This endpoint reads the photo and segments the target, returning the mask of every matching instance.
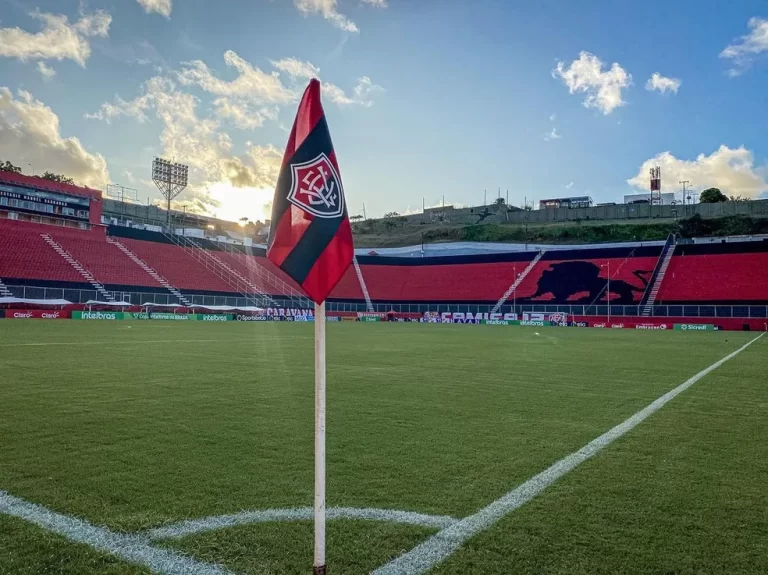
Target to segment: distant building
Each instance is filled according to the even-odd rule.
[[[650,193],[640,193],[638,194],[624,195],[624,204],[646,204],[650,203]],[[661,193],[661,205],[673,205],[675,202],[675,193],[671,192]]]
[[[587,196],[582,196],[578,197],[574,197],[560,198],[540,200],[539,205],[539,209],[556,208],[587,208],[593,206],[593,201],[591,197]]]

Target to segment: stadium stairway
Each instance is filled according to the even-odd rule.
[[[173,295],[184,305],[189,307],[193,304],[176,288],[172,285],[162,276],[121,242],[112,237],[107,237],[106,242],[115,246],[146,272],[151,277],[159,284],[169,291]]]
[[[659,291],[675,250],[674,236],[670,234],[660,256],[656,269],[655,269],[650,282],[647,288],[647,295],[644,295],[641,305],[644,306],[642,312],[642,316],[646,317],[650,316]]]
[[[8,290],[7,286],[3,283],[2,279],[0,279],[0,297],[13,297],[13,294]]]
[[[353,255],[353,264],[356,275],[358,280],[360,284],[360,287],[366,303],[366,308],[368,312],[373,312],[374,308],[363,276],[362,271],[356,256]]]
[[[44,279],[48,281],[83,283],[83,277],[77,272],[52,250],[48,248],[39,233],[50,231],[51,227],[38,224],[25,224],[8,220],[0,220],[0,274],[3,278],[17,280],[31,280]]]
[[[204,249],[192,239],[173,233],[163,232],[163,236],[229,285],[235,291],[255,306],[274,305],[274,301],[264,292],[219,258],[211,251]]]
[[[287,297],[292,301],[292,305],[305,309],[311,309],[314,305],[295,282],[276,267],[265,257],[233,251],[216,252],[218,257],[258,286],[265,293]]]
[[[492,310],[492,313],[497,313],[499,310],[525,279],[526,277],[542,258],[546,252],[542,249],[534,258],[522,272],[516,277],[511,285],[498,301]]]
[[[93,286],[97,293],[103,296],[107,302],[114,302],[114,298],[94,276],[91,272],[87,269],[47,233],[41,233],[40,235],[46,243],[82,276],[87,282]]]

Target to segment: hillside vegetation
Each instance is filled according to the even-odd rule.
[[[663,240],[672,232],[684,238],[714,236],[768,234],[768,218],[758,218],[747,216],[735,216],[707,219],[695,215],[689,218],[678,220],[629,221],[599,222],[570,222],[532,225],[495,223],[475,225],[428,224],[420,225],[402,221],[370,220],[354,224],[355,243],[357,247],[394,247],[427,243],[464,241],[557,244],[573,244]]]

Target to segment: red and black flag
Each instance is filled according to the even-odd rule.
[[[304,92],[286,148],[273,202],[271,226],[268,243],[267,257],[300,285],[314,302],[322,303],[339,281],[351,263],[354,251],[351,227],[349,222],[340,173],[320,97],[320,82],[314,78]]]

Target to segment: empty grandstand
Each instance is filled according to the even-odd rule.
[[[330,311],[423,313],[427,311],[486,312],[556,311],[576,314],[626,316],[676,315],[681,316],[765,317],[768,303],[768,241],[731,241],[716,243],[676,243],[672,236],[668,241],[584,246],[502,246],[444,245],[427,258],[420,249],[358,250],[356,265],[350,268],[329,299]],[[5,294],[29,298],[62,298],[79,304],[90,300],[127,302],[132,304],[261,306],[307,308],[309,303],[299,286],[266,260],[264,246],[226,238],[187,237],[186,229],[156,231],[158,226],[101,224],[100,194],[96,191],[3,173],[3,198],[24,197],[23,204],[6,202],[0,216],[0,278]],[[63,208],[77,201],[83,210],[72,212]]]

